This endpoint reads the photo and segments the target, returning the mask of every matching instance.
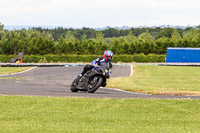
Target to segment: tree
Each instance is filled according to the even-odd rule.
[[[18,43],[20,39],[19,37],[19,33],[18,32],[14,30],[14,31],[9,32],[9,37],[8,41],[9,39],[9,44],[10,44],[13,50],[14,55],[18,54],[17,53],[17,51],[19,47],[19,43]]]
[[[165,28],[161,30],[156,37],[156,39],[158,39],[162,37],[166,37],[171,38],[172,32],[175,31],[171,28]]]
[[[115,54],[122,54],[120,52],[121,46],[119,40],[120,39],[114,38],[112,40],[112,46],[111,51]]]
[[[138,44],[138,50],[136,51],[141,52],[145,53],[143,54],[148,54],[153,52],[153,45],[154,47],[153,42],[154,42],[153,38],[150,34],[149,32],[144,32],[146,33],[142,33],[138,38],[139,43]]]
[[[5,25],[0,22],[0,30],[3,30],[4,26]]]
[[[104,40],[104,36],[101,31],[98,31],[96,34],[96,39],[97,43],[102,42],[103,44]]]
[[[5,37],[5,31],[3,29],[4,26],[1,22],[0,25],[0,54],[3,54],[3,44],[4,46],[3,42],[5,41],[3,41]]]
[[[155,53],[158,54],[166,54],[167,47],[173,47],[173,42],[172,44],[171,38],[165,37],[161,37],[163,38],[159,38],[159,39],[155,41],[154,50]]]
[[[131,54],[135,53],[137,40],[137,37],[133,35],[132,31],[131,30],[127,36],[125,36],[126,43],[124,45],[124,53],[127,54]]]
[[[130,54],[130,44],[126,42],[125,42],[123,46],[123,49],[122,53],[125,54]]]
[[[87,37],[84,33],[81,38],[80,46],[81,44],[83,46],[81,50],[81,54],[87,54],[87,50],[88,52],[87,47],[88,49]]]
[[[130,50],[130,54],[132,54],[136,53],[136,50],[137,42],[132,41],[134,42],[131,43]]]
[[[73,35],[70,30],[66,33],[65,37],[65,41],[68,42],[74,42],[75,40],[74,36]]]
[[[196,30],[192,28],[188,31],[188,32],[184,34],[183,39],[184,46],[189,47],[196,47],[198,43],[199,45],[200,41],[200,33]]]
[[[137,41],[136,35],[135,37],[132,32],[131,30],[127,36],[125,36],[125,40],[130,44],[133,42]]]
[[[87,44],[88,42],[88,49],[87,49],[89,54],[95,54],[96,49],[95,46],[95,42],[92,40],[88,40]]]
[[[172,33],[171,37],[172,35],[172,41],[174,45],[173,47],[182,47],[182,38],[179,32],[175,29]]]
[[[64,54],[68,52],[68,49],[67,44],[63,37],[61,36],[58,41],[58,45],[56,46],[56,50],[58,54]]]
[[[112,28],[107,29],[102,31],[105,37],[118,37],[120,34],[119,30]]]

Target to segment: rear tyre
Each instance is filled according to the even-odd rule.
[[[88,93],[93,93],[101,86],[103,81],[103,77],[99,76],[100,77],[95,77],[91,79],[90,80],[88,86]],[[97,78],[94,84],[93,85],[91,80],[95,80],[93,79]],[[92,88],[91,86],[92,83]]]
[[[70,90],[73,92],[78,92],[79,91],[76,87],[77,79],[75,79],[72,83],[70,87]]]

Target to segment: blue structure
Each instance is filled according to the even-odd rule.
[[[166,61],[168,63],[200,63],[200,48],[167,48],[167,52]]]

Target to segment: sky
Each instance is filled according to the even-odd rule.
[[[114,27],[131,26],[129,27],[146,26],[174,25],[187,26],[196,26],[200,25],[200,1],[198,0],[0,0],[0,23],[3,23],[5,25],[10,25],[43,26],[64,26],[78,28],[85,27],[96,28],[100,28],[108,26]]]

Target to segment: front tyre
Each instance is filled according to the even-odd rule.
[[[70,87],[70,90],[73,92],[77,92],[80,91],[76,88],[77,80],[76,78],[72,83]]]
[[[93,93],[101,86],[103,81],[103,77],[99,76],[95,77],[89,80],[88,87],[88,93]]]

